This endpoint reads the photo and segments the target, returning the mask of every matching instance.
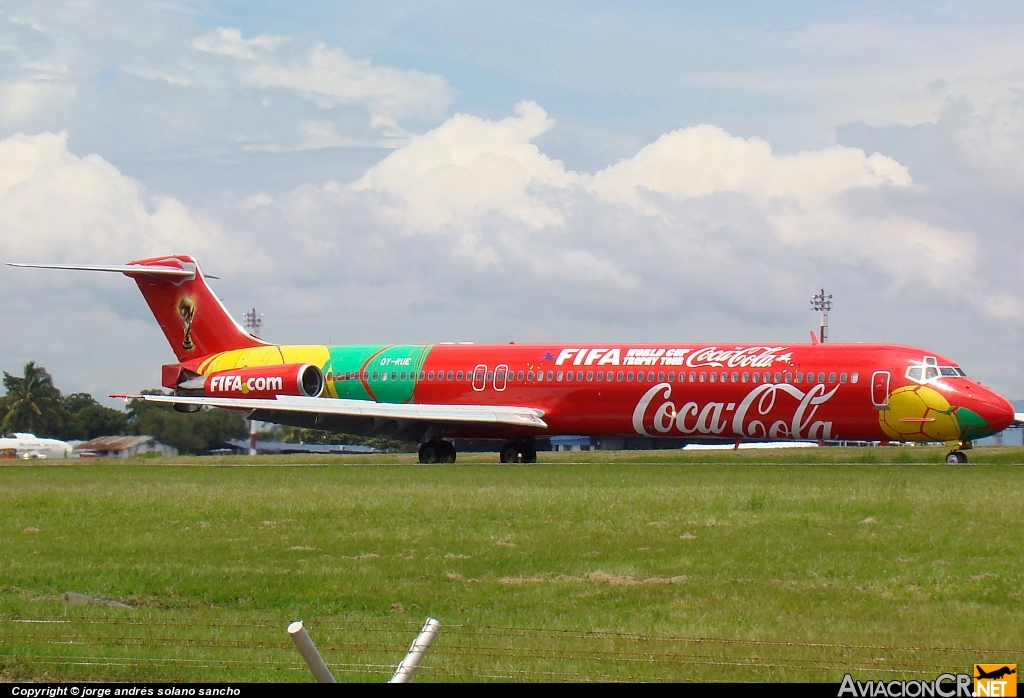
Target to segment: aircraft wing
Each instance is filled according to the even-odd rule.
[[[186,397],[170,395],[119,395],[113,396],[128,399],[136,398],[159,403],[199,405],[257,412],[270,411],[344,417],[402,420],[446,424],[472,423],[479,424],[496,424],[547,429],[542,410],[516,406],[382,403],[364,400],[321,398],[290,396],[278,396],[274,399],[219,398],[215,397]]]
[[[1024,413],[1016,412],[1018,413],[1015,413],[1014,423],[1019,424],[1024,424]]]

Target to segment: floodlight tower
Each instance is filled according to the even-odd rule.
[[[827,343],[828,333],[828,313],[832,308],[832,294],[826,294],[822,288],[819,293],[814,295],[811,300],[811,310],[821,313],[821,318],[819,339],[821,343]]]
[[[258,338],[263,322],[263,315],[258,313],[254,307],[251,310],[243,313],[243,328],[252,335]],[[250,443],[248,452],[250,456],[257,456],[258,434],[261,424],[254,420],[249,419]]]
[[[263,314],[257,314],[256,308],[252,308],[251,311],[243,313],[243,327],[252,335],[258,337],[263,323]]]

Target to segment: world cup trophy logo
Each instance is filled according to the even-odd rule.
[[[194,319],[196,305],[194,299],[189,296],[184,296],[179,299],[177,306],[178,313],[181,320],[184,331],[184,335],[182,343],[182,348],[186,351],[190,351],[196,348],[191,337],[191,332]]]

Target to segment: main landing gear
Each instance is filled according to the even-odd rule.
[[[945,458],[945,462],[948,464],[965,464],[968,462],[968,458],[966,454],[960,451],[951,451]]]
[[[500,462],[504,464],[513,463],[537,463],[537,454],[536,449],[532,441],[524,440],[519,441],[510,441],[505,443],[502,447],[499,453]]]
[[[424,464],[447,463],[456,463],[456,450],[454,446],[450,441],[434,439],[421,445],[419,449],[419,463]]]

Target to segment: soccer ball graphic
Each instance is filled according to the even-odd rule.
[[[879,422],[882,429],[893,440],[913,441],[952,441],[961,439],[961,428],[955,414],[955,410],[941,393],[927,386],[919,385],[900,387],[891,393],[889,399],[889,410],[879,411]]]

